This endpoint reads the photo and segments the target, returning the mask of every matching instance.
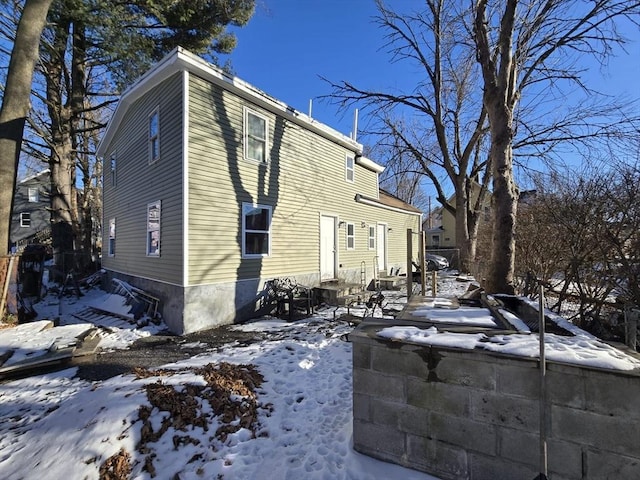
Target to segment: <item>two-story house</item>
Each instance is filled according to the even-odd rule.
[[[39,236],[49,237],[51,228],[50,215],[50,171],[47,169],[27,177],[17,183],[12,213],[10,240],[13,249],[18,249],[32,241],[40,241]]]
[[[362,145],[301,113],[183,49],[178,47],[124,92],[97,150],[104,163],[103,209],[104,213],[103,267],[110,275],[124,280],[161,298],[163,320],[175,333],[186,333],[252,317],[257,309],[257,300],[266,280],[291,276],[299,283],[314,287],[328,280],[358,281],[364,275],[370,280],[376,271],[385,272],[406,265],[406,230],[420,230],[421,214],[417,209],[379,190],[378,177],[384,167],[362,156]]]
[[[431,250],[446,249],[453,249],[457,247],[456,226],[456,217],[451,211],[441,206],[431,210],[425,217],[422,224],[422,228],[426,233],[426,248]],[[492,221],[491,192],[485,194],[485,195],[480,207],[479,217],[480,225],[488,224]],[[481,190],[481,185],[474,183],[471,190],[471,201],[476,203]],[[448,205],[455,206],[455,194],[448,198]]]

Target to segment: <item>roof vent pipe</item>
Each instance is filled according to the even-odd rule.
[[[353,126],[353,130],[352,137],[353,141],[357,141],[358,121],[358,109],[355,109],[354,116]]]
[[[312,117],[312,108],[313,98],[309,99],[309,105],[308,116],[310,120]]]

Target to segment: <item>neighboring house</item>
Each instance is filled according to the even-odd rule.
[[[449,249],[456,248],[456,234],[455,215],[445,208],[441,206],[432,210],[428,213],[423,221],[422,228],[426,233],[426,239],[427,249]],[[491,222],[491,194],[489,193],[485,196],[480,219],[480,223],[487,223]],[[474,184],[474,188],[472,188],[472,201],[476,202],[480,188],[480,184]],[[455,205],[455,194],[448,198],[449,205]]]
[[[163,321],[176,333],[186,333],[255,316],[265,281],[279,277],[289,277],[306,286],[318,286],[322,281],[337,280],[352,282],[371,281],[376,261],[380,272],[406,268],[406,229],[420,230],[421,212],[379,189],[378,176],[383,167],[362,156],[362,145],[297,111],[181,48],[177,48],[124,92],[97,150],[104,163],[103,209],[104,215],[103,266],[110,276],[118,277],[161,298]]]
[[[12,215],[10,241],[13,249],[18,249],[33,241],[39,241],[40,236],[50,236],[50,171],[47,169],[19,181],[16,186]]]

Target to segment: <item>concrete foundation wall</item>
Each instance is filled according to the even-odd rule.
[[[268,279],[253,279],[243,281],[184,287],[133,276],[107,270],[104,288],[110,291],[112,278],[118,278],[160,299],[160,311],[163,321],[172,332],[180,335],[228,324],[237,323],[261,315],[260,309],[265,283]],[[305,275],[289,276],[297,283],[307,286],[319,285],[319,273],[312,273]]]
[[[364,454],[426,472],[444,479],[494,480],[533,479],[539,474],[539,369],[535,360],[518,357],[500,356],[480,351],[414,345],[377,338],[373,327],[365,322],[349,336],[353,345],[353,428],[354,448]],[[611,371],[547,363],[547,439],[549,479],[558,480],[609,479],[632,480],[640,479],[640,372]]]

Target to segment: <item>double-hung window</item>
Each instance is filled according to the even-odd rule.
[[[160,136],[159,113],[159,108],[156,108],[149,116],[149,129],[148,133],[149,151],[149,164],[156,162],[160,157]]]
[[[352,223],[347,223],[346,226],[346,247],[349,251],[355,249],[355,225]]]
[[[109,231],[108,254],[110,256],[115,256],[116,236],[116,222],[115,218],[111,218],[109,222]]]
[[[268,140],[267,136],[268,132],[268,119],[260,114],[245,108],[244,113],[244,155],[246,159],[264,163],[268,162]]]
[[[147,205],[147,256],[160,257],[160,234],[161,204],[160,200]]]
[[[242,256],[245,258],[256,258],[270,255],[271,233],[271,223],[272,207],[263,205],[256,205],[248,203],[243,203],[242,208]]]
[[[376,227],[374,226],[369,226],[368,229],[368,249],[370,250],[374,250],[375,248],[376,234]]]
[[[20,213],[20,226],[23,227],[30,227],[31,225],[31,221],[30,212],[24,212]]]
[[[347,155],[346,159],[345,168],[345,177],[347,181],[353,183],[355,179],[355,160],[353,156]]]
[[[37,203],[39,200],[39,192],[38,188],[37,188],[32,187],[28,188],[28,201],[31,203]]]

